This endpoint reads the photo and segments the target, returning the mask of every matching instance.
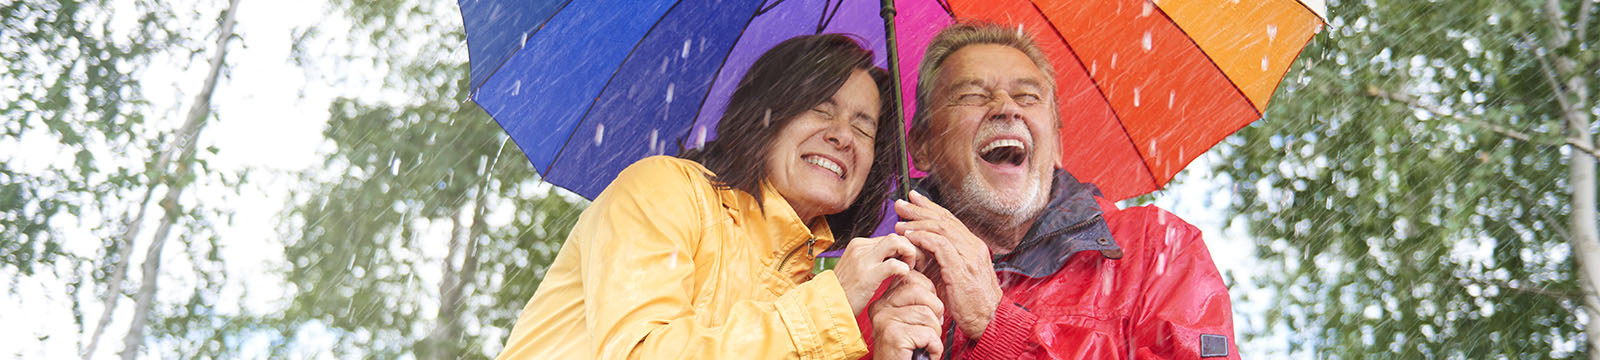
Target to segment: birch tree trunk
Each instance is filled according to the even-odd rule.
[[[210,102],[227,53],[227,44],[232,36],[239,0],[231,0],[225,12],[216,43],[216,53],[209,63],[210,70],[201,89],[190,109],[185,123],[174,140],[179,144],[168,151],[181,151],[176,169],[168,176],[161,176],[168,190],[160,204],[163,211],[163,218],[148,249],[146,258],[142,268],[142,277],[140,289],[135,298],[134,314],[124,341],[121,357],[126,360],[137,358],[143,343],[144,332],[154,300],[159,275],[161,254],[171,229],[181,213],[178,204],[179,198],[189,183],[199,135],[204,128],[210,112]]]

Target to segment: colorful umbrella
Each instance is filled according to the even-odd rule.
[[[852,33],[876,53],[878,66],[887,65],[882,5],[876,0],[661,1],[614,0],[554,1],[460,0],[471,61],[472,99],[502,125],[546,180],[592,199],[627,165],[647,155],[674,154],[680,142],[689,148],[716,138],[712,130],[743,71],[765,50],[791,36],[820,33]],[[1080,178],[1097,184],[1108,197],[1121,200],[1158,189],[1183,167],[1226,136],[1257,119],[1300,49],[1321,28],[1325,5],[1319,0],[1109,0],[1049,1],[993,0],[974,1],[902,0],[896,3],[902,90],[914,95],[917,65],[929,39],[954,18],[972,18],[1019,25],[1019,31],[1032,32],[1054,64],[1063,119],[1064,167]]]
[[[1079,179],[1096,184],[1109,199],[1121,200],[1152,192],[1169,182],[1178,171],[1224,138],[1260,117],[1275,89],[1303,47],[1324,24],[1326,7],[1322,0],[1127,0],[1057,1],[985,0],[934,3],[902,1],[897,22],[900,32],[901,78],[908,94],[914,86],[921,55],[935,31],[955,17],[980,19],[1019,26],[1019,31],[1031,32],[1053,64],[1062,119],[1063,167]]]

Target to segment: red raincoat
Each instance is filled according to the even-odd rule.
[[[1153,205],[1120,210],[1090,185],[1081,183],[1059,170],[1049,206],[1015,251],[994,261],[1004,296],[982,338],[973,341],[947,323],[944,332],[947,352],[955,359],[1239,359],[1234,339],[1230,298],[1197,228]],[[870,320],[865,312],[857,319],[871,344]]]

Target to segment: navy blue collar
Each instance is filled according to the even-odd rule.
[[[1010,254],[1002,254],[993,258],[996,272],[1009,272],[1034,278],[1046,277],[1057,272],[1071,256],[1083,251],[1098,251],[1106,258],[1121,259],[1122,251],[1115,241],[1104,218],[1104,213],[1094,197],[1102,195],[1096,186],[1080,182],[1066,171],[1057,169],[1055,173],[1048,203],[1015,249]],[[938,201],[938,189],[934,189],[930,181],[920,181],[919,191]]]
[[[1071,256],[1084,251],[1098,251],[1106,258],[1121,259],[1122,251],[1110,232],[1102,210],[1094,197],[1102,195],[1096,186],[1080,182],[1067,172],[1057,169],[1055,174],[1049,202],[1013,252],[995,257],[994,267],[997,272],[1010,272],[1034,278],[1046,277],[1057,272]]]

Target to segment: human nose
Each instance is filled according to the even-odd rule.
[[[992,120],[1022,119],[1021,107],[1009,93],[1004,91],[997,91],[989,104],[990,108],[990,112],[988,118]]]
[[[837,149],[844,150],[850,149],[853,144],[851,137],[851,126],[848,122],[834,121],[828,124],[827,128],[824,129],[824,140],[829,144]]]

